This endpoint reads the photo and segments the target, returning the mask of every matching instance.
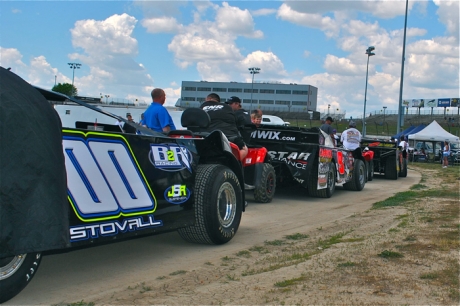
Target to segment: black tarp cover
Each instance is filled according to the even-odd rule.
[[[12,72],[0,67],[0,258],[19,254],[67,247],[69,242],[68,233],[69,226],[65,164],[62,147],[61,124],[59,117],[51,105],[36,89]]]

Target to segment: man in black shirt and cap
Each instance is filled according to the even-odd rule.
[[[239,147],[240,151],[240,161],[248,154],[248,149],[238,129],[237,117],[235,113],[232,108],[227,104],[220,102],[220,96],[214,93],[210,93],[206,98],[205,102],[201,104],[200,108],[207,112],[210,117],[211,121],[207,131],[221,130],[228,140],[234,143]]]
[[[238,128],[245,142],[248,143],[250,140],[250,133],[246,128],[248,125],[252,125],[251,118],[249,112],[243,109],[241,105],[241,100],[240,98],[236,96],[232,96],[224,103],[227,103],[232,108],[236,115]]]

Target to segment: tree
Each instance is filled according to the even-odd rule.
[[[71,84],[67,83],[58,83],[57,85],[53,86],[52,91],[58,92],[64,94],[68,96],[73,96],[77,95],[78,91],[76,87]]]

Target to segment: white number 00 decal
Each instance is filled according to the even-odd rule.
[[[81,218],[86,219],[112,219],[122,215],[134,215],[148,211],[152,212],[155,208],[155,201],[137,167],[124,144],[118,141],[84,140],[80,139],[64,138],[63,145],[67,175],[68,191],[74,206]]]

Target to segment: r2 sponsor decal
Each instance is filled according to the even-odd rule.
[[[276,140],[295,141],[297,137],[293,136],[280,136],[281,132],[279,131],[270,131],[260,130],[256,130],[251,133],[251,138],[260,139]]]
[[[164,195],[165,199],[169,202],[173,204],[181,204],[185,202],[189,199],[191,195],[191,191],[184,185],[177,184],[169,187],[165,190]]]
[[[176,144],[151,144],[151,150],[149,158],[151,162],[155,167],[164,171],[178,171],[186,169],[192,172],[191,163],[192,165],[192,155],[190,151],[184,146]]]
[[[156,200],[128,144],[123,136],[116,135],[111,139],[91,138],[86,136],[98,135],[97,131],[87,133],[71,131],[64,131],[76,135],[72,136],[64,135],[63,140],[63,147],[67,176],[68,199],[77,217],[84,222],[90,222],[114,219],[124,216],[132,216],[153,213],[156,209]]]
[[[122,222],[116,220],[111,222],[106,222],[88,225],[74,226],[70,228],[70,241],[72,242],[116,235],[120,233],[124,233],[130,231],[136,231],[149,228],[158,227],[163,225],[162,221],[158,220],[155,220],[153,215],[146,215],[133,218],[124,219]]]

